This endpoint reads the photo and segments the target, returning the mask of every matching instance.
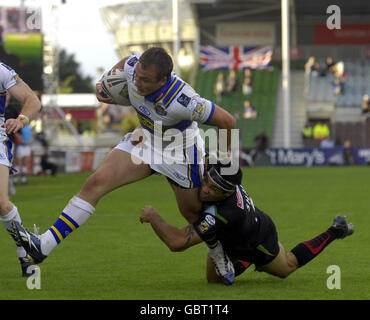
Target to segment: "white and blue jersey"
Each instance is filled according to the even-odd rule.
[[[21,80],[15,71],[4,63],[0,62],[0,164],[10,167],[12,163],[13,157],[12,150],[13,144],[6,134],[5,130],[2,126],[5,122],[5,115],[6,95],[7,91],[13,86],[20,82]]]
[[[152,169],[167,176],[181,186],[187,188],[196,188],[200,186],[200,180],[204,170],[204,143],[201,137],[197,123],[208,123],[212,118],[215,108],[214,103],[199,96],[191,86],[173,74],[164,86],[149,96],[139,96],[135,84],[135,68],[141,54],[134,54],[127,59],[124,66],[124,72],[128,87],[130,102],[137,112],[141,127],[147,130],[151,135],[143,142],[148,152],[143,151],[140,155],[134,153],[134,148],[130,142],[130,134],[125,136],[117,148],[133,154],[149,164]],[[155,143],[156,138],[160,137],[160,143]],[[162,161],[155,161],[161,159]]]

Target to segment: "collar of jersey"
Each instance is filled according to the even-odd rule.
[[[168,90],[176,79],[176,77],[172,76],[171,77],[160,89],[149,95],[145,96],[145,99],[151,102],[157,102],[162,98],[163,98]]]

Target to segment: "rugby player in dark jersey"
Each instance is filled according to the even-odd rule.
[[[210,254],[213,247],[225,254],[219,253],[218,257],[225,260],[226,270],[229,258],[234,264],[234,268],[222,272],[217,266],[221,263],[209,254],[207,260],[207,282],[224,282],[224,284],[232,284],[234,280],[234,274],[230,275],[231,270],[237,276],[251,264],[256,265],[256,270],[265,272],[279,277],[284,278],[313,259],[329,244],[336,239],[342,239],[354,232],[353,224],[348,224],[345,218],[340,216],[335,217],[333,225],[324,232],[311,240],[301,242],[288,253],[279,241],[275,225],[271,218],[255,206],[251,198],[240,184],[242,180],[242,173],[240,169],[236,175],[222,175],[221,165],[212,165],[206,173],[199,191],[199,198],[204,204],[197,221],[181,229],[167,223],[152,207],[148,206],[142,209],[140,221],[149,223],[160,238],[172,251],[182,251],[203,241],[207,243]]]

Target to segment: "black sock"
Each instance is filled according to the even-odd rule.
[[[321,252],[322,252],[324,248],[337,238],[338,234],[338,230],[331,226],[327,231],[308,241],[301,242],[294,248],[290,251],[296,256],[299,266],[300,267],[306,264],[314,258]]]

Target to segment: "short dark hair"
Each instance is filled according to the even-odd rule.
[[[164,49],[160,47],[152,47],[148,49],[140,56],[139,61],[144,69],[148,68],[152,65],[154,65],[157,71],[157,79],[160,80],[165,76],[168,80],[171,76],[171,73],[173,69],[173,63],[172,59],[168,53]]]
[[[224,191],[232,189],[235,189],[235,186],[241,184],[242,180],[242,172],[240,168],[240,166],[235,174],[222,174],[223,170],[221,169],[226,169],[227,166],[226,166],[219,162],[215,163],[217,164],[210,164],[208,168],[208,172],[209,172],[211,177],[221,188],[225,189]],[[222,180],[226,180],[226,183],[222,181]],[[216,171],[216,174],[211,173]]]

